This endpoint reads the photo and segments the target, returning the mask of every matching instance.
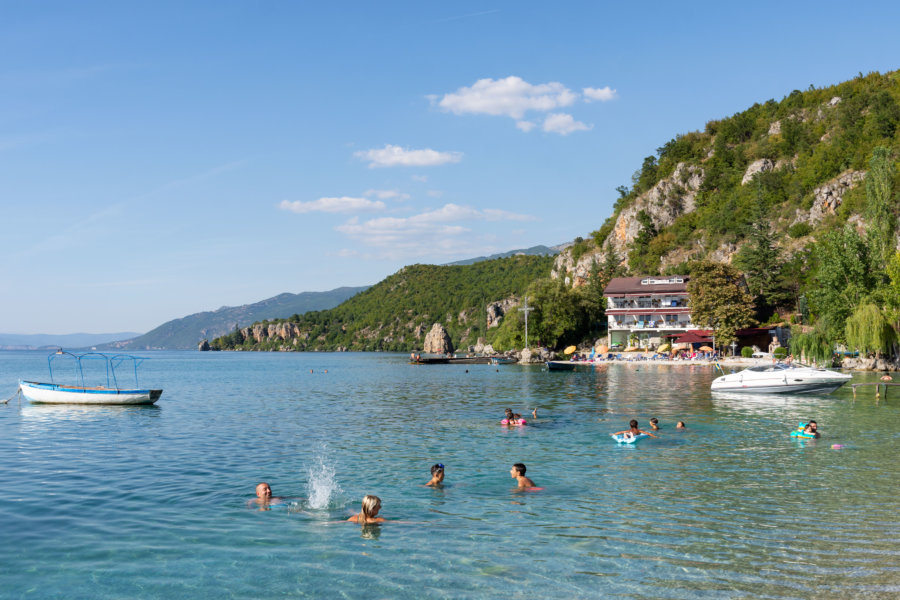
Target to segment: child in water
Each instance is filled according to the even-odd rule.
[[[511,468],[510,473],[511,477],[517,480],[518,486],[520,488],[532,488],[536,487],[533,481],[529,478],[525,476],[526,470],[526,466],[522,463],[515,463]]]
[[[649,419],[649,423],[650,422],[651,429],[655,430],[659,430],[660,428],[658,424],[658,419],[654,417]]]
[[[638,421],[633,419],[629,423],[631,429],[622,431],[616,432],[612,435],[623,435],[627,433],[631,433],[634,436],[645,434],[651,437],[658,437],[651,433],[638,428]]]
[[[817,429],[817,424],[815,420],[810,420],[805,427],[803,432],[804,434],[811,435],[815,438],[819,438],[820,435]]]
[[[513,413],[512,409],[507,408],[505,411],[505,418],[500,422],[503,424],[513,425],[517,425],[524,424],[520,413]]]
[[[385,519],[377,516],[381,506],[381,501],[379,497],[372,495],[366,495],[362,500],[362,509],[360,513],[347,519],[348,522],[355,522],[360,524],[385,523]]]
[[[444,465],[440,463],[431,466],[431,473],[432,477],[430,481],[424,485],[428,486],[442,487],[442,483],[444,479]]]

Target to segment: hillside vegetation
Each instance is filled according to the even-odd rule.
[[[272,318],[285,318],[295,314],[300,314],[313,310],[321,310],[334,307],[363,290],[368,289],[364,287],[343,287],[323,292],[303,292],[298,294],[286,293],[251,304],[232,307],[222,307],[215,311],[202,312],[166,322],[145,334],[128,340],[107,344],[103,347],[134,350],[139,349],[196,349],[199,342],[229,333],[237,326],[245,326],[263,319]]]
[[[435,322],[441,323],[450,334],[455,345],[475,344],[478,337],[487,336],[485,308],[488,303],[523,293],[532,282],[548,274],[553,261],[551,256],[516,256],[507,258],[478,262],[472,265],[442,266],[417,264],[406,267],[333,309],[292,316],[288,319],[266,321],[213,340],[212,347],[220,349],[406,351],[422,347],[425,334]]]
[[[825,356],[839,343],[865,352],[892,353],[900,320],[900,257],[897,253],[898,179],[897,160],[900,147],[900,75],[873,73],[831,87],[795,90],[779,101],[770,100],[664,143],[633,173],[630,186],[620,186],[612,215],[586,238],[578,238],[556,258],[550,275],[538,268],[518,273],[515,286],[488,291],[478,271],[459,271],[454,285],[469,292],[457,295],[441,276],[422,278],[414,287],[403,279],[426,266],[409,267],[368,291],[372,294],[408,287],[385,302],[362,303],[365,294],[333,311],[314,315],[303,326],[314,342],[287,347],[409,350],[416,347],[415,327],[439,321],[447,326],[457,347],[473,341],[485,317],[471,312],[479,306],[478,295],[490,302],[512,292],[526,293],[535,309],[529,324],[531,340],[554,346],[595,339],[604,329],[602,288],[612,276],[708,273],[714,280],[745,288],[747,296],[722,293],[720,297],[747,297],[754,315],[733,319],[736,307],[720,306],[711,298],[702,324],[717,330],[717,338],[725,342],[735,329],[756,323],[787,321],[800,325],[794,338],[809,355]],[[524,346],[523,321],[510,317],[485,337],[499,348]],[[285,344],[252,342],[245,340],[222,341],[222,346],[285,348]],[[725,264],[727,269],[716,269],[710,264]]]

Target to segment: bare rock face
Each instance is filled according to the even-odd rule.
[[[813,225],[819,222],[826,216],[835,213],[842,203],[843,195],[865,179],[866,171],[848,171],[827,183],[813,190],[814,200],[813,205],[808,213],[798,209],[796,218],[793,223],[807,222]]]
[[[776,135],[781,133],[781,121],[779,120],[771,123],[768,131],[768,135]]]
[[[453,352],[453,346],[449,335],[440,323],[435,323],[430,331],[426,334],[423,349],[423,351],[427,353],[444,354]]]
[[[637,214],[643,210],[649,215],[655,227],[661,229],[670,225],[680,216],[694,211],[696,197],[703,179],[703,169],[697,166],[679,163],[671,176],[660,181],[652,188],[637,198],[631,206],[620,213],[616,221],[610,240],[619,256],[627,257],[628,247],[641,230],[642,226],[637,219]]]
[[[764,158],[752,162],[748,167],[742,179],[742,185],[745,185],[751,181],[756,174],[773,170],[775,166],[775,163],[769,159]]]
[[[198,348],[199,351],[210,351],[210,347],[209,343],[207,339],[205,339],[199,343]]]
[[[487,325],[488,329],[499,326],[502,319],[507,313],[511,309],[519,304],[519,301],[516,297],[512,296],[500,301],[493,302],[487,305]]]

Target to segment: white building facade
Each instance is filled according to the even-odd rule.
[[[688,276],[646,276],[642,277],[624,277],[612,279],[604,291],[607,303],[606,313],[608,322],[608,346],[652,348],[668,341],[667,335],[682,333],[699,328],[691,320],[689,296],[687,289]]]

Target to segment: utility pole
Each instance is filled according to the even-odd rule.
[[[524,302],[524,307],[517,309],[521,312],[524,312],[525,316],[525,347],[528,348],[528,314],[535,309],[528,306],[528,299],[526,295]]]

